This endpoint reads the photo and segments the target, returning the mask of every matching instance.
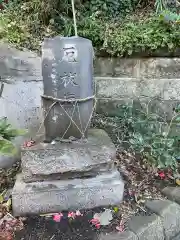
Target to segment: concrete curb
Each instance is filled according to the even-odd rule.
[[[171,200],[155,200],[147,201],[145,205],[153,214],[150,216],[134,216],[129,220],[128,225],[129,230],[122,233],[112,233],[107,235],[103,234],[99,235],[98,240],[179,240],[180,238],[180,187],[166,187],[163,191],[164,195],[168,197]]]

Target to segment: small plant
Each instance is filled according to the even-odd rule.
[[[174,168],[177,166],[177,159],[179,159],[180,153],[180,138],[172,133],[172,129],[175,123],[177,125],[180,121],[180,113],[179,108],[174,108],[174,115],[171,120],[172,121],[167,121],[159,115],[150,111],[150,106],[152,101],[148,101],[150,102],[144,107],[144,111],[137,109],[133,109],[133,113],[130,122],[130,118],[125,118],[126,115],[123,115],[122,117],[126,123],[127,128],[125,137],[121,143],[125,142],[129,144],[130,148],[134,151],[141,154],[148,160],[153,164],[155,164],[159,168],[171,167]]]
[[[172,24],[180,24],[180,15],[176,13],[172,12],[168,10],[164,10],[166,11],[162,11],[160,15],[160,20],[162,20],[167,23]]]
[[[166,1],[164,0],[156,0],[155,3],[156,14],[157,13],[159,13],[165,10],[166,8]]]
[[[0,120],[0,154],[11,155],[12,155],[16,153],[16,148],[12,142],[13,139],[18,136],[23,135],[24,135],[25,132],[21,130],[19,130],[12,128],[12,126],[8,123],[7,118],[3,118],[1,119]]]

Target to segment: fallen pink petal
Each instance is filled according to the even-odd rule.
[[[78,209],[75,214],[77,215],[75,216],[83,216],[83,215]]]
[[[58,214],[57,214],[53,216],[53,220],[56,222],[60,222],[63,216],[63,215],[64,214],[60,213]]]
[[[98,224],[95,224],[95,227],[98,229],[100,229],[101,226],[100,223],[96,223]]]
[[[99,221],[98,219],[93,219],[89,221],[91,222],[90,223],[94,224],[94,225],[100,222]]]
[[[120,223],[116,228],[116,230],[120,231],[118,232],[123,232],[125,229],[123,221],[121,219]]]
[[[23,147],[30,147],[35,145],[35,141],[33,140],[29,140],[31,141],[25,141],[23,145]]]
[[[158,174],[161,180],[165,179],[166,176],[165,175],[164,171],[159,171]]]
[[[68,214],[68,218],[73,218],[73,220],[76,216],[76,213],[72,212],[69,212]]]

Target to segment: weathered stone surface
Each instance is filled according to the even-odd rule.
[[[98,240],[138,240],[138,238],[133,232],[129,231],[126,231],[122,233],[116,233],[104,234],[100,234]]]
[[[120,78],[102,77],[97,77],[95,78],[96,84],[96,97],[99,98],[111,98],[115,100],[116,99],[121,99],[125,97],[133,98],[135,92],[136,86],[136,81],[132,78]]]
[[[0,118],[5,116],[12,125],[17,128],[26,128],[32,132],[37,132],[37,129],[42,121],[41,99],[40,95],[42,94],[43,90],[42,78],[41,69],[41,58],[34,53],[29,51],[20,51],[7,45],[8,44],[0,43],[0,90],[2,88],[2,93],[0,97],[0,103],[1,109],[0,114]],[[3,81],[4,87],[1,86]]]
[[[151,57],[153,58],[135,58],[131,59],[113,58],[96,58],[95,63],[95,75],[105,77],[105,76],[120,77],[135,77],[139,78],[140,75],[143,78],[155,78],[159,79],[166,78],[179,78],[180,72],[180,62],[179,58],[155,58]]]
[[[148,201],[146,204],[147,207],[152,211],[161,217],[164,230],[166,237],[167,240],[170,239],[175,236],[179,232],[180,226],[180,206],[177,204],[168,200],[155,200],[151,201]]]
[[[81,140],[75,141],[71,143],[66,143],[58,142],[55,144],[48,144],[40,143],[30,148],[23,148],[21,156],[22,162],[22,168],[24,181],[29,182],[37,180],[52,180],[59,179],[80,177],[89,176],[94,176],[102,172],[108,171],[113,168],[113,161],[116,155],[116,150],[114,145],[109,137],[105,131],[98,129],[90,129],[89,132],[88,140]]]
[[[131,220],[128,223],[129,229],[135,233],[138,237],[138,240],[164,240],[163,228],[161,222],[161,218],[154,214],[150,216],[133,216]]]
[[[2,80],[13,81],[13,82],[19,80],[24,82],[31,81],[40,81],[42,80],[41,69],[41,59],[35,53],[28,51],[20,51],[7,45],[8,44],[0,43],[0,73]]]
[[[168,197],[168,199],[172,200],[178,203],[179,205],[180,203],[180,188],[178,187],[167,187],[165,188],[164,188],[162,192],[163,192],[164,195]]]
[[[42,94],[43,90],[43,86],[41,82],[24,82],[18,81],[13,84],[5,84],[1,99],[0,100],[0,107],[1,105],[0,117],[6,116],[7,117],[9,122],[15,127],[20,128],[25,128],[32,132],[32,130],[35,134],[40,125],[43,120],[43,116],[41,106],[41,99],[40,95]]]
[[[119,204],[122,200],[123,196],[124,184],[120,176],[118,171],[114,171],[108,174],[103,174],[93,178],[83,179],[64,180],[58,181],[47,181],[41,182],[27,183],[23,182],[21,174],[18,176],[13,191],[12,195],[12,199],[13,213],[17,216],[22,215],[33,214],[46,213],[59,212],[63,210],[73,210],[78,209],[91,208],[99,206],[114,205]]]
[[[104,77],[108,76],[115,77],[137,77],[138,72],[139,68],[138,69],[140,61],[139,59],[131,58],[133,59],[111,58],[96,58],[95,61],[94,66],[94,70],[95,76],[99,76]]]
[[[68,138],[71,136],[78,138],[83,137],[83,133],[87,137],[87,130],[89,126],[93,110],[93,97],[94,93],[93,88],[93,51],[92,42],[88,39],[80,37],[67,37],[55,36],[57,37],[45,39],[42,46],[42,70],[44,90],[44,95],[63,100],[59,102],[51,107],[54,102],[53,100],[43,96],[43,108],[44,108],[46,117],[44,121],[45,133],[46,138],[51,140],[57,137]],[[67,102],[67,100],[71,100],[71,103]]]
[[[123,106],[127,106],[131,107],[130,111],[131,109],[132,111],[133,101],[132,99],[123,99],[119,100],[107,99],[98,99],[96,108],[96,112],[100,114],[105,114],[103,115],[114,117],[114,116],[118,116],[122,117],[124,113],[124,109]]]
[[[179,78],[180,74],[180,59],[178,58],[146,58],[140,60],[140,73],[141,77],[145,78],[156,78],[160,79],[165,78]]]
[[[138,97],[147,97],[151,98],[156,97],[160,98],[164,100],[180,100],[180,90],[179,92],[180,84],[180,80],[178,79],[160,79],[162,80],[152,78],[150,79],[140,79],[139,84],[137,80],[137,82],[135,94]]]

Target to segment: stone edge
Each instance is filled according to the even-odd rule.
[[[98,240],[139,240],[141,239],[138,233],[142,231],[142,224],[141,226],[140,224],[138,229],[136,229],[136,232],[132,231],[132,229],[125,231],[121,233],[117,232],[118,233],[105,234],[101,234],[98,236]],[[167,187],[163,189],[162,192],[169,200],[158,200],[161,202],[167,202],[167,204],[173,205],[177,205],[177,207],[180,207],[180,188],[174,187]],[[154,220],[152,223],[157,221],[157,219],[160,219],[161,223],[161,227],[163,227],[163,231],[164,239],[173,240],[180,239],[180,223],[179,225],[177,221],[175,227],[179,228],[179,233],[175,233],[174,236],[168,237],[170,236],[167,236],[165,227],[163,225],[163,217],[156,213],[154,213],[150,215],[151,216],[155,216]],[[139,216],[133,216],[128,222],[128,223],[133,221],[137,222]],[[156,200],[152,200],[153,202],[158,201]],[[143,217],[148,218],[149,216],[145,216]],[[177,218],[177,216],[174,216],[174,218]],[[149,239],[148,237],[147,240]]]

